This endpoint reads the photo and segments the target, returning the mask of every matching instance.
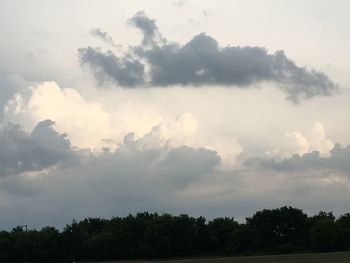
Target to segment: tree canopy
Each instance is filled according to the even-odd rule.
[[[246,218],[246,222],[240,223],[231,217],[217,218],[208,221],[203,217],[193,217],[186,215],[175,215],[144,212],[124,217],[114,217],[110,219],[90,218],[68,224],[60,231],[53,227],[45,227],[39,230],[33,229],[28,230],[21,226],[16,227],[10,231],[0,231],[0,262],[22,262],[26,261],[47,262],[66,262],[76,260],[95,260],[163,258],[195,256],[240,255],[254,255],[261,254],[311,252],[338,251],[350,249],[350,214],[345,214],[336,219],[333,213],[320,211],[317,215],[309,216],[300,209],[291,207],[282,207],[275,209],[266,209],[256,212],[253,216]]]

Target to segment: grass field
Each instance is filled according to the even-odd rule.
[[[338,253],[329,253],[307,254],[281,255],[269,256],[260,256],[238,257],[230,257],[214,258],[192,259],[171,260],[157,261],[111,261],[108,263],[145,263],[152,262],[175,263],[342,263],[346,262],[350,263],[350,252],[340,252]]]

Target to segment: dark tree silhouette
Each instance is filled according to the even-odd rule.
[[[99,218],[88,218],[81,221],[74,220],[61,231],[53,227],[45,227],[40,230],[28,230],[22,226],[15,227],[12,231],[0,231],[0,262],[70,262],[78,260],[90,261],[99,260],[130,259],[148,259],[195,256],[242,255],[280,253],[338,251],[350,249],[350,214],[345,214],[336,219],[332,212],[320,212],[316,215],[309,217],[302,210],[291,207],[283,207],[275,209],[267,209],[257,212],[242,224],[229,217],[218,218],[208,221],[203,217],[191,217],[187,215],[177,215],[150,213],[146,212],[124,217],[114,217],[108,220]]]

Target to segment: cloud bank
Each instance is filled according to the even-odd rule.
[[[335,146],[328,156],[309,151],[316,149],[324,150],[323,144],[327,141],[322,125],[318,122],[310,133],[317,135],[314,142],[309,140],[309,146],[304,154],[280,160],[270,158],[264,159],[260,158],[244,160],[222,170],[222,164],[236,158],[236,156],[224,156],[228,146],[239,147],[226,141],[212,142],[214,147],[197,146],[192,140],[197,136],[197,121],[189,112],[180,116],[172,122],[158,124],[143,135],[138,137],[131,133],[126,135],[116,148],[105,148],[101,153],[72,147],[69,135],[56,131],[56,124],[51,120],[45,120],[35,125],[31,132],[27,132],[19,125],[9,124],[0,130],[0,142],[3,147],[0,153],[0,208],[4,211],[3,224],[11,227],[17,224],[23,224],[22,217],[30,226],[55,225],[60,226],[74,218],[121,215],[144,210],[177,213],[189,212],[193,214],[209,216],[228,215],[244,215],[262,207],[292,204],[309,208],[322,203],[328,208],[338,201],[338,197],[350,189],[350,184],[348,179],[349,169],[346,161],[349,157],[349,147]],[[58,89],[55,84],[47,82],[31,88],[28,97],[24,96],[18,111],[27,111],[28,105],[35,105],[34,109],[39,110],[46,105],[46,94],[59,91],[64,101],[59,108],[64,108],[70,106],[70,90]],[[324,201],[320,193],[331,193],[335,197]],[[347,206],[349,199],[338,202],[338,206]],[[82,105],[92,105],[85,101]],[[220,153],[220,145],[225,146]],[[73,116],[75,121],[81,117]],[[276,193],[281,197],[276,200]],[[239,148],[237,154],[243,150]]]
[[[136,140],[132,134],[126,136],[123,143],[115,150],[106,150],[99,155],[87,150],[72,149],[66,134],[60,134],[54,130],[54,123],[49,119],[38,124],[29,135],[18,125],[10,124],[0,132],[0,141],[2,145],[0,156],[0,206],[3,211],[7,211],[3,222],[8,225],[17,224],[24,218],[29,225],[36,224],[62,224],[66,220],[70,220],[74,217],[107,215],[114,211],[125,213],[138,209],[156,209],[157,204],[166,209],[165,203],[178,198],[177,194],[187,186],[215,172],[220,163],[220,158],[216,152],[208,149],[185,146],[172,147],[160,144],[156,140],[151,145],[148,135]],[[14,212],[21,215],[13,222]],[[33,208],[29,203],[36,203]]]
[[[339,201],[338,197],[350,189],[350,182],[346,179],[350,169],[347,161],[350,153],[349,147],[336,146],[332,151],[330,157],[321,157],[315,153],[309,153],[281,161],[263,160],[248,163],[225,171],[220,169],[221,159],[216,151],[207,149],[187,146],[173,146],[161,143],[149,134],[137,139],[131,134],[127,135],[117,149],[96,154],[91,151],[72,149],[67,135],[56,132],[52,120],[47,120],[38,124],[31,133],[25,133],[20,126],[11,124],[0,131],[0,142],[4,147],[0,154],[0,207],[3,212],[3,224],[9,226],[16,224],[23,224],[22,218],[31,226],[41,226],[46,224],[62,226],[73,218],[121,215],[144,210],[163,212],[189,212],[209,216],[243,214],[261,207],[281,205],[285,203],[310,207],[321,203],[323,193],[333,193],[333,198],[325,200],[331,204],[336,201],[338,206],[347,206],[349,199]],[[275,200],[278,193],[279,201]]]
[[[139,12],[130,19],[128,23],[139,29],[143,34],[143,39],[141,44],[130,48],[129,53],[118,56],[110,50],[106,51],[91,47],[78,49],[81,65],[88,65],[93,71],[99,82],[112,81],[120,86],[129,87],[165,87],[177,85],[184,86],[222,86],[244,88],[255,86],[263,82],[269,82],[274,83],[286,94],[288,99],[296,103],[302,100],[318,96],[325,96],[333,94],[338,91],[338,86],[333,82],[322,72],[298,66],[295,62],[288,58],[282,50],[269,54],[264,47],[244,46],[231,46],[221,47],[215,39],[203,33],[195,36],[184,45],[177,43],[169,42],[162,37],[154,20],[149,18],[143,12]]]

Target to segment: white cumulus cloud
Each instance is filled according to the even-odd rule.
[[[26,124],[32,126],[41,121],[48,119],[55,121],[57,130],[68,134],[73,145],[82,148],[93,148],[98,146],[104,138],[108,138],[111,130],[110,118],[109,114],[102,109],[102,105],[98,103],[86,101],[75,89],[69,88],[61,88],[54,82],[44,82],[35,86],[29,87],[25,92],[16,94],[8,102],[5,107],[5,113],[8,120],[16,120]]]

